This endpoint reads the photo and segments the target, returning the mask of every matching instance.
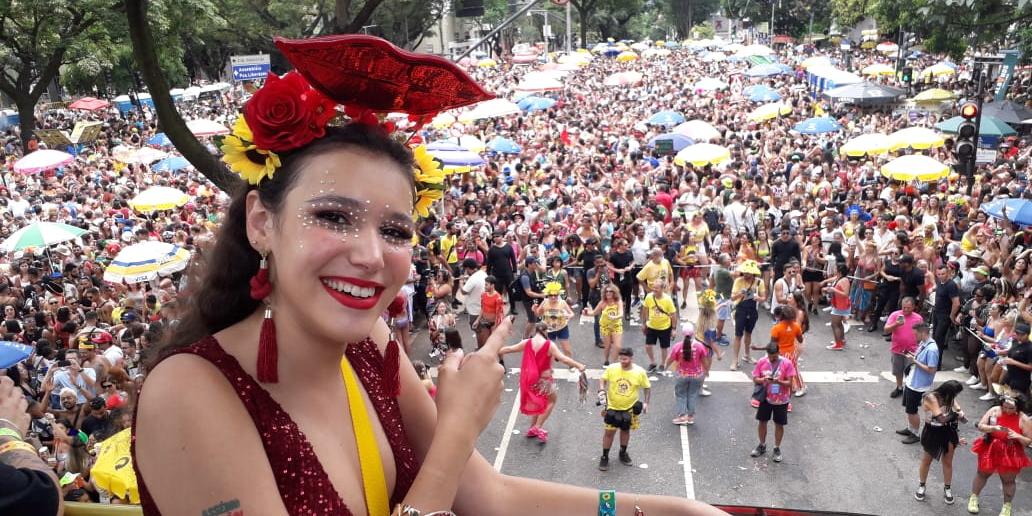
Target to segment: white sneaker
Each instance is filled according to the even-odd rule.
[[[967,372],[968,370],[969,369],[963,366],[959,366],[955,368],[952,371],[960,373]]]
[[[996,395],[990,392],[988,392],[981,397],[977,398],[982,401],[992,401],[996,399]]]
[[[965,385],[972,386],[979,383],[979,377],[974,375],[969,378],[969,379],[965,381]]]
[[[974,383],[976,384],[971,385],[970,389],[975,390],[987,390],[987,387],[983,385],[979,382]]]
[[[794,395],[796,397],[800,397],[804,396],[807,392],[807,388],[803,388],[795,392]]]
[[[712,394],[712,392],[704,388],[703,387],[700,391],[700,395],[705,397],[713,395]]]

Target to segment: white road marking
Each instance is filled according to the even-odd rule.
[[[510,413],[494,463],[494,469],[500,473],[514,428],[518,414],[519,404],[520,399],[518,387],[515,391],[515,395],[512,408]]]
[[[691,456],[688,435],[687,427],[681,424],[680,429],[680,437],[683,459],[682,461],[686,494],[686,499],[694,500],[695,496],[694,483],[691,462]]]

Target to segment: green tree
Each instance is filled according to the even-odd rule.
[[[662,11],[673,25],[679,38],[684,39],[690,37],[691,28],[706,21],[709,17],[720,9],[720,0],[665,0],[660,3]]]
[[[103,29],[99,28],[116,13],[118,3],[113,0],[0,0],[0,90],[13,100],[19,112],[22,144],[25,149],[35,129],[34,109],[42,95],[57,76],[62,65],[70,64],[83,56],[78,51],[82,42]]]
[[[591,16],[595,11],[601,0],[569,0],[577,12],[579,20],[579,25],[580,47],[587,47],[587,34]]]

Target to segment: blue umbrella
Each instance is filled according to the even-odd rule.
[[[653,114],[647,121],[648,124],[652,125],[673,126],[685,122],[685,116],[677,111],[665,110]]]
[[[772,88],[764,84],[758,84],[756,85],[749,86],[743,89],[743,95],[748,96],[755,94],[765,93],[767,92],[776,91]]]
[[[173,145],[171,141],[165,134],[166,133],[161,132],[150,138],[147,143],[148,145],[163,146],[169,146]]]
[[[31,346],[8,341],[0,341],[0,369],[8,368],[24,360],[33,352],[34,348]]]
[[[430,154],[435,158],[442,162],[444,166],[478,166],[484,164],[485,160],[477,154],[466,150],[456,151],[438,151],[430,150]]]
[[[494,152],[504,154],[517,154],[521,152],[521,147],[516,143],[513,140],[497,136],[488,143],[487,148]]]
[[[618,48],[614,47],[607,47],[603,52],[604,55],[608,57],[614,57],[620,54],[621,52]]]
[[[438,140],[427,145],[425,150],[432,151],[441,151],[458,152],[465,151],[468,150],[456,143],[444,140]]]
[[[775,102],[781,100],[781,95],[776,92],[777,91],[770,90],[751,94],[748,98],[753,102],[765,103],[770,102]]]
[[[174,172],[190,166],[189,160],[181,156],[172,156],[159,161],[158,163],[151,167],[152,171],[157,172]]]
[[[1032,225],[1032,201],[1025,199],[1005,198],[992,201],[981,205],[981,211],[992,217],[999,219],[1005,219],[1023,226],[1028,226]],[[1006,206],[1006,214],[1003,213]]]
[[[678,42],[674,41],[666,41],[664,45],[666,48],[671,49],[678,49],[680,48],[680,44]]]
[[[556,104],[556,100],[545,97],[529,96],[518,101],[517,104],[523,111],[539,111],[548,109],[552,107]]]
[[[662,134],[651,139],[648,143],[648,147],[653,148],[657,147],[657,142],[663,140],[668,140],[672,141],[673,152],[678,152],[684,148],[694,144],[696,142],[691,138],[678,133],[665,133],[667,134]]]
[[[767,77],[786,73],[782,66],[774,63],[770,63],[766,64],[762,64],[754,66],[745,72],[745,75],[752,77]]]
[[[815,134],[838,131],[843,128],[833,119],[829,117],[813,117],[800,122],[794,126],[794,130],[802,134]]]

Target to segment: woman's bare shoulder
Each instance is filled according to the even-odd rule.
[[[273,507],[281,503],[276,493],[276,485],[265,455],[261,439],[248,414],[228,380],[211,362],[193,354],[181,354],[167,358],[149,374],[140,394],[136,425],[136,466],[145,478],[152,497],[163,512],[171,514],[198,513],[221,501],[237,500],[245,507]],[[248,471],[249,475],[240,475],[239,471]]]

